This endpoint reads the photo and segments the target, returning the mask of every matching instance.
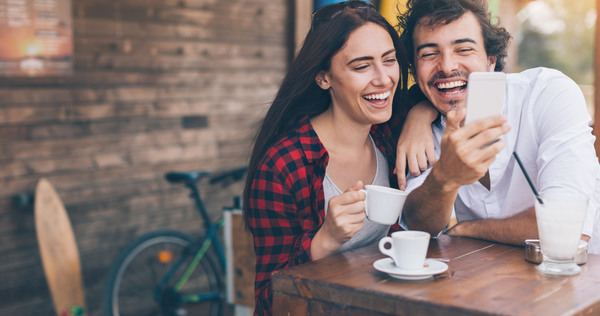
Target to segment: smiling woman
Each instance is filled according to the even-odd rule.
[[[401,133],[412,144],[428,143],[431,138],[430,124],[437,114],[430,105],[418,105],[411,110],[411,120],[417,127],[407,131],[402,130],[409,109],[406,95],[407,55],[395,29],[368,3],[360,1],[350,1],[323,7],[313,14],[313,24],[297,57],[292,64],[263,122],[252,153],[244,195],[244,213],[247,224],[253,234],[256,254],[256,315],[270,315],[272,306],[271,274],[275,271],[374,243],[389,232],[391,226],[370,222],[364,215],[364,193],[358,191],[365,183],[398,188],[398,182],[394,172],[396,144]]]

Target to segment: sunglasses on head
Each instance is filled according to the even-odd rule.
[[[311,17],[311,32],[317,23],[323,21],[328,21],[332,19],[337,15],[342,12],[348,7],[352,9],[371,9],[376,11],[376,9],[371,3],[363,1],[355,0],[335,3],[323,6],[314,12]]]

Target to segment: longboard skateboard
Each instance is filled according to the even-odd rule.
[[[58,316],[81,316],[86,315],[83,287],[79,254],[73,230],[68,215],[60,198],[51,184],[47,179],[41,178],[37,185],[35,195],[35,225],[44,271],[51,293],[55,310]]]

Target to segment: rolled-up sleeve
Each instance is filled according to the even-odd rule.
[[[268,160],[260,165],[253,180],[249,202],[249,225],[254,237],[254,241],[256,256],[255,303],[255,315],[272,315],[272,299],[271,274],[275,271],[307,262],[311,260],[310,249],[311,241],[315,234],[314,221],[310,216],[311,210],[297,209],[306,205],[306,203],[296,201],[296,189],[306,181],[293,180],[288,171],[282,167],[281,160]],[[299,190],[310,190],[307,186]]]

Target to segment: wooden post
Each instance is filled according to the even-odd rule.
[[[295,0],[295,18],[294,39],[295,45],[294,49],[295,53],[294,56],[297,54],[302,45],[305,38],[307,34],[310,29],[311,21],[311,16],[313,8],[313,0]]]
[[[597,156],[600,151],[600,91],[600,24],[597,20],[596,25],[595,47],[594,58],[595,80],[594,84],[595,88],[594,99],[595,97],[595,109],[594,120],[593,133],[596,137],[595,146]],[[600,9],[600,0],[595,1],[597,5],[597,9]]]

